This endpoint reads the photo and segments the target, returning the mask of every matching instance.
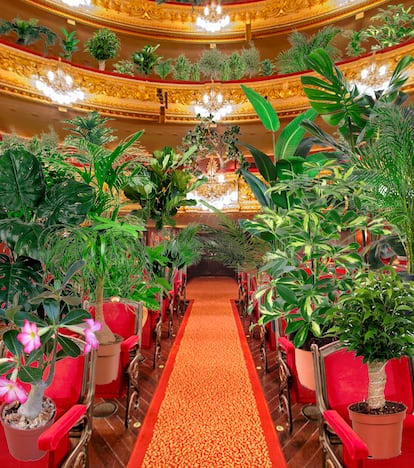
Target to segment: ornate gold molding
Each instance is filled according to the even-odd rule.
[[[126,77],[112,73],[106,73],[77,66],[73,64],[43,57],[0,42],[0,93],[12,94],[27,99],[51,103],[34,86],[32,76],[37,75],[45,75],[48,70],[60,67],[74,79],[75,85],[81,87],[86,94],[85,100],[76,104],[75,109],[96,110],[102,113],[116,116],[158,121],[160,117],[160,106],[159,95],[167,93],[168,105],[163,116],[165,123],[172,122],[196,123],[193,105],[199,99],[211,83],[185,83],[166,81],[153,81]],[[248,86],[267,97],[277,111],[280,117],[293,116],[309,107],[307,99],[304,95],[300,79],[301,73],[248,82]],[[391,71],[403,55],[414,55],[414,40],[402,46],[356,60],[343,63],[340,67],[349,80],[357,79],[361,70],[374,62],[379,66],[385,63]],[[256,121],[257,117],[253,109],[246,99],[238,82],[226,83],[216,83],[226,100],[232,103],[234,108],[233,113],[225,118],[225,122],[240,122]],[[414,80],[412,75],[406,85],[405,90],[411,94],[414,90]]]
[[[232,26],[213,35],[203,33],[195,28],[195,22],[197,14],[202,7],[189,4],[166,3],[157,6],[155,1],[141,0],[94,0],[94,7],[76,9],[70,8],[58,0],[25,0],[26,2],[54,13],[70,17],[77,20],[113,27],[123,31],[140,32],[147,36],[164,37],[170,40],[190,38],[202,42],[233,40],[244,38],[246,34],[246,25],[250,24],[255,36],[265,35],[322,23],[353,15],[357,12],[383,4],[385,0],[366,0],[356,1],[340,6],[333,0],[260,0],[232,5],[223,5],[225,11],[230,17]]]

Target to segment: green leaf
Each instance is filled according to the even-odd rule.
[[[45,191],[45,186],[42,169],[38,159],[26,150],[20,147],[4,151],[0,158],[0,208],[4,209],[8,212],[23,212],[26,220],[30,218],[30,213],[37,205],[39,201],[43,196]]]
[[[58,337],[58,342],[61,347],[62,355],[73,357],[76,357],[80,355],[81,351],[81,350],[75,341],[68,337],[59,334]]]
[[[42,268],[40,262],[28,257],[18,257],[13,263],[7,255],[0,254],[0,303],[5,303],[7,308],[13,305],[14,298],[17,298],[17,303],[23,307],[27,312],[33,308],[29,301],[30,298],[39,295],[42,289],[40,285],[42,278]]]
[[[65,316],[60,322],[61,327],[62,326],[73,325],[79,324],[85,320],[86,319],[91,318],[91,317],[90,313],[83,309],[76,309],[72,310],[67,314]]]
[[[273,108],[271,104],[262,96],[254,90],[244,85],[240,85],[244,93],[253,107],[255,111],[265,128],[270,131],[275,132],[280,128],[280,122],[276,112]]]
[[[28,383],[33,383],[40,382],[42,379],[42,369],[29,366],[25,366],[20,369],[20,370],[18,374],[19,379],[23,382]]]
[[[277,180],[277,172],[272,160],[269,156],[256,148],[246,143],[239,143],[246,147],[251,153],[254,160],[256,166],[262,176],[267,182],[271,182]]]
[[[83,183],[73,180],[67,180],[59,184],[54,185],[45,195],[45,198],[39,206],[37,212],[38,218],[43,218],[47,220],[47,225],[62,224],[71,224],[76,225],[83,222],[94,202],[94,192],[92,187]]]
[[[23,347],[21,343],[17,340],[17,336],[19,332],[16,330],[7,330],[3,335],[3,339],[4,343],[9,351],[15,356],[20,356],[20,355],[23,351]]]
[[[302,121],[305,120],[313,121],[317,117],[317,112],[312,109],[309,109],[292,120],[281,132],[275,146],[274,152],[277,159],[288,159],[294,156],[299,145],[302,140],[306,130],[301,125]]]
[[[276,286],[276,290],[277,292],[284,301],[289,305],[296,305],[297,303],[297,299],[295,293],[289,287],[279,283]]]
[[[271,201],[269,197],[266,193],[267,189],[268,189],[267,185],[247,170],[241,168],[239,171],[252,191],[258,201],[262,207],[271,207]]]

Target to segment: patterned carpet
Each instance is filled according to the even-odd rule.
[[[186,296],[193,299],[192,308],[187,312],[169,356],[158,387],[140,432],[129,462],[128,467],[167,468],[189,467],[214,468],[254,467],[261,468],[286,466],[238,316],[229,301],[237,296],[237,284],[233,279],[204,277],[189,281]]]

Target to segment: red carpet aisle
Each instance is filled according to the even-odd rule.
[[[195,299],[190,312],[186,314],[172,349],[127,467],[168,468],[186,467],[190,468],[281,467],[286,466],[266,404],[240,322],[229,300],[237,296],[237,284],[229,278],[208,278],[196,278],[188,283],[187,297]]]

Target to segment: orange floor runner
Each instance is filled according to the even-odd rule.
[[[230,278],[217,278],[206,277],[190,280],[187,290],[187,297],[193,298],[192,307],[185,315],[132,453],[128,467],[166,468],[191,467],[214,468],[255,467],[259,468],[272,467],[282,468],[286,465],[237,312],[229,300],[237,296],[237,283]]]

